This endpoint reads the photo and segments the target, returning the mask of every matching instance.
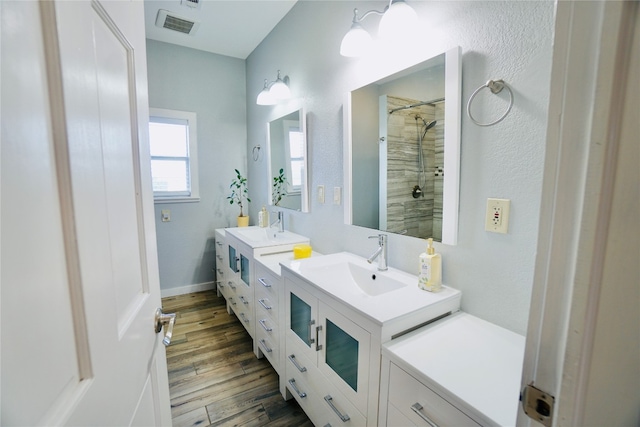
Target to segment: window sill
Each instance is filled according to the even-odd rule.
[[[181,203],[190,203],[199,202],[201,198],[197,197],[169,197],[163,198],[159,197],[161,198],[154,198],[154,204],[158,204]]]

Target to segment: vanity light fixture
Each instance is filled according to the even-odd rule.
[[[388,42],[405,39],[417,28],[418,20],[416,12],[403,0],[389,0],[389,4],[383,11],[371,10],[366,12],[360,17],[358,17],[358,8],[354,9],[354,13],[351,28],[343,38],[340,49],[341,55],[348,57],[357,57],[365,55],[373,46],[373,39],[369,33],[364,29],[360,23],[368,16],[372,14],[382,15],[378,30],[379,36],[383,41]]]
[[[278,70],[277,79],[269,84],[267,79],[265,79],[263,90],[258,95],[256,102],[259,105],[276,105],[279,101],[289,99],[291,96],[291,92],[289,86],[289,77],[287,76],[281,79],[280,70]]]

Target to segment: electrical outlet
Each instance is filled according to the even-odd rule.
[[[325,202],[325,189],[324,185],[318,185],[317,188],[317,198],[319,203],[324,204]]]
[[[487,231],[506,234],[508,232],[508,228],[510,205],[510,199],[504,199],[488,198],[487,203],[485,221],[485,230]]]
[[[171,220],[171,215],[170,210],[166,209],[168,210],[161,210],[161,221],[164,222],[170,222]]]

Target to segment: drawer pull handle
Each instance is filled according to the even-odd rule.
[[[300,372],[306,372],[307,370],[307,368],[299,365],[295,358],[295,355],[293,354],[289,356],[288,357],[288,358]]]
[[[346,422],[350,420],[350,418],[347,413],[343,415],[334,405],[332,402],[333,398],[329,395],[328,395],[324,397],[324,399],[343,422]]]
[[[236,287],[236,285],[235,287],[232,281],[229,281],[228,284],[235,292]]]
[[[242,303],[246,305],[250,303],[243,297],[245,296],[240,296],[240,299]]]
[[[224,274],[224,272],[220,269],[218,268],[217,270],[218,274],[223,276]]]
[[[269,288],[273,286],[272,285],[267,283],[264,278],[258,278],[259,283],[260,283],[265,287]]]
[[[423,406],[417,402],[411,406],[411,408],[418,416],[432,427],[438,427],[436,423],[434,422],[423,413],[421,412],[423,408]]]
[[[265,320],[267,319],[260,319],[259,322],[261,325],[265,330],[265,331],[270,332],[274,330],[266,325]]]
[[[271,306],[267,306],[264,299],[259,299],[259,303],[267,310],[271,310],[272,308]]]
[[[288,380],[289,383],[293,389],[298,395],[300,398],[304,398],[308,395],[304,392],[299,391],[299,390],[295,384],[295,379],[291,378],[293,379]]]
[[[218,241],[215,243],[219,246],[222,246],[222,242]]]
[[[261,343],[267,353],[269,353],[273,351],[272,349],[268,347],[264,339],[261,339],[259,342]]]
[[[247,323],[250,321],[248,320],[250,319],[246,318],[245,313],[240,313],[240,315],[244,322]]]
[[[234,302],[233,298],[229,298],[229,302],[233,305],[235,305],[238,303]]]
[[[223,259],[224,258],[220,255],[216,255],[216,257],[217,259],[222,261]]]
[[[226,287],[225,286],[222,281],[218,281],[220,282],[217,282],[219,287],[222,288]]]

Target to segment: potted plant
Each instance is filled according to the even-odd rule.
[[[279,175],[273,178],[273,182],[272,201],[275,206],[279,206],[279,203],[286,194],[286,186],[287,180],[285,176],[284,177],[284,172],[283,168],[280,168]]]
[[[237,219],[237,227],[248,226],[249,220],[249,215],[244,216],[243,207],[243,199],[246,199],[247,203],[252,202],[248,196],[247,178],[243,177],[239,170],[235,168],[236,177],[232,179],[230,186],[232,192],[227,198],[230,204],[236,203],[240,208],[240,213]]]

